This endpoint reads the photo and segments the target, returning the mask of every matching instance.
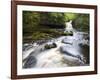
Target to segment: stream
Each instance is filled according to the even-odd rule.
[[[23,68],[45,68],[60,67],[77,66],[85,66],[89,65],[89,38],[88,40],[89,34],[85,32],[81,32],[79,31],[73,30],[73,35],[69,36],[63,36],[50,40],[49,40],[46,42],[41,44],[35,43],[30,43],[24,44],[23,53],[22,52],[23,61],[22,59],[23,63]],[[70,30],[68,31],[67,27],[66,30],[64,30],[69,32],[72,28],[72,26],[70,22],[69,25],[67,24],[68,25]],[[45,47],[46,45],[51,46],[55,46],[53,47],[48,49]]]

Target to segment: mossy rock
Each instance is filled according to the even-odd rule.
[[[47,49],[56,48],[57,47],[56,43],[51,43],[53,44],[47,44],[44,46],[46,50]]]
[[[25,64],[24,64],[23,68],[32,68],[36,65],[37,61],[37,59],[33,56],[29,56],[26,60]]]
[[[73,32],[72,31],[70,32],[65,32],[61,35],[68,36],[73,36]]]

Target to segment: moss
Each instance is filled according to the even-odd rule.
[[[32,34],[32,39],[35,40],[40,40],[52,38],[51,37],[49,34],[40,32],[37,32]]]
[[[58,37],[62,35],[63,33],[64,32],[60,32],[56,29],[41,29],[34,31],[32,35],[32,39],[35,40],[45,40]]]
[[[73,32],[63,32],[62,35],[67,36],[73,36]]]

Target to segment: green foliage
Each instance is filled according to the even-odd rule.
[[[89,14],[78,14],[77,17],[73,22],[73,27],[78,30],[83,31],[87,31],[88,33],[89,29]]]
[[[24,40],[38,40],[45,39],[49,39],[57,37],[64,35],[64,36],[69,35],[73,35],[73,33],[64,33],[65,23],[70,20],[74,21],[73,22],[73,27],[76,29],[84,31],[88,31],[89,29],[89,14],[85,14],[71,13],[67,13],[51,12],[39,12],[27,11],[23,11],[23,41],[27,42]],[[62,29],[60,32],[58,28]]]
[[[24,35],[28,33],[32,33],[34,29],[38,27],[40,25],[38,25],[40,21],[40,15],[38,13],[34,12],[27,11],[23,11],[23,31]]]
[[[79,14],[71,13],[64,13],[66,20],[67,21],[72,20],[72,21],[76,19],[78,15]]]
[[[65,23],[66,19],[64,13],[59,13],[55,12],[49,13],[51,12],[44,12],[40,14],[40,24],[43,24],[45,27],[45,25],[51,27],[52,28],[53,27],[60,28],[64,28],[65,27]]]

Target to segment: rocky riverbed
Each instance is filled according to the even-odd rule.
[[[54,39],[48,41],[42,44],[34,43],[28,44],[24,44],[23,55],[23,68],[36,68],[41,67],[39,68],[44,67],[60,67],[75,66],[82,66],[89,65],[89,40],[87,38],[88,34],[83,32],[75,32],[74,31],[73,36],[64,36]]]
[[[70,31],[72,35],[61,36],[61,37],[51,39],[46,41],[44,40],[42,40],[30,43],[24,44],[23,45],[23,52],[22,54],[23,58],[22,63],[23,61],[23,68],[41,68],[60,67],[77,66],[84,66],[89,65],[89,33],[83,32],[78,31],[74,30],[71,23],[73,21],[69,21],[71,22],[66,23],[65,33],[68,32],[70,33]]]

